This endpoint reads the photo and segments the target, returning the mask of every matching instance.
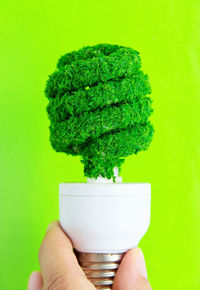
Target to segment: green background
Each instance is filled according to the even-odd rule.
[[[0,0],[1,73],[0,100],[0,179],[1,196],[0,207],[1,234],[0,241],[0,289],[12,290],[25,289],[30,271],[39,269],[38,258],[38,250],[48,224],[54,219],[58,219],[58,185],[62,182],[84,182],[83,167],[78,157],[67,156],[53,151],[49,143],[48,121],[45,109],[47,102],[43,93],[47,77],[55,68],[58,57],[63,54],[86,45],[101,43],[119,44],[132,47],[140,52],[143,64],[143,70],[148,73],[151,81],[154,113],[151,119],[156,129],[154,139],[148,151],[127,158],[122,168],[123,182],[150,182],[152,186],[152,209],[151,224],[148,232],[140,244],[145,254],[149,278],[153,289],[184,289],[193,290],[200,289],[200,133],[200,60],[199,56],[200,46],[200,0],[157,0],[135,1],[131,0],[71,1],[64,0],[50,1],[13,1]]]

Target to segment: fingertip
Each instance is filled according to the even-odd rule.
[[[33,271],[30,276],[29,278],[28,285],[28,290],[41,290],[42,286],[43,286],[43,282],[42,277],[40,273],[41,272],[35,271]]]
[[[56,250],[59,247],[63,248],[61,247],[69,248],[71,251],[73,248],[72,243],[70,239],[67,235],[63,230],[58,220],[55,220],[51,222],[47,228],[46,233],[45,235],[39,251],[39,260],[40,258],[40,257],[43,252],[44,248],[46,248],[52,245],[54,245]]]
[[[119,267],[114,280],[114,285],[113,289],[116,290],[121,290],[130,289],[130,287],[140,287],[142,284],[142,287],[147,287],[143,289],[151,289],[151,288],[147,279],[147,273],[146,266],[144,258],[144,256],[141,249],[139,248],[133,248],[126,253]]]

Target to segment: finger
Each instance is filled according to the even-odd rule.
[[[70,240],[61,228],[59,222],[52,222],[48,229],[45,237],[40,248],[39,257],[42,275],[44,283],[44,289],[74,290],[78,289],[87,290],[93,290],[95,289],[91,282],[88,281],[84,273],[79,265],[75,255],[74,256],[72,245]]]
[[[148,290],[152,289],[147,279],[147,274],[145,262],[144,257],[142,252],[139,248],[135,248],[128,251],[125,255],[119,267],[115,277],[114,279],[113,290]]]
[[[43,283],[42,277],[40,272],[36,271],[32,272],[29,278],[28,285],[28,290],[41,290]]]

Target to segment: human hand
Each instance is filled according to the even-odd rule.
[[[94,290],[96,289],[92,283],[87,278],[79,265],[75,255],[73,252],[73,248],[70,240],[60,226],[59,222],[55,221],[50,224],[47,230],[47,232],[41,245],[39,253],[39,257],[41,272],[33,272],[29,279],[28,290]],[[145,263],[142,252],[138,247],[130,250],[125,254],[114,279],[113,290],[148,290],[152,289],[147,279],[147,275]]]

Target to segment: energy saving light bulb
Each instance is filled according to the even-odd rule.
[[[111,289],[113,278],[124,253],[129,249],[138,245],[140,240],[147,230],[150,222],[150,200],[151,194],[150,183],[123,183],[122,178],[118,176],[118,170],[123,162],[125,157],[147,149],[152,139],[154,129],[148,119],[152,112],[150,94],[151,90],[147,75],[140,70],[141,64],[139,53],[132,49],[116,45],[100,44],[92,47],[85,47],[79,50],[66,54],[59,59],[56,70],[48,79],[45,92],[49,100],[47,109],[50,121],[50,140],[53,147],[56,151],[74,155],[81,155],[85,174],[88,178],[86,183],[61,183],[59,190],[59,209],[61,226],[71,239],[74,247],[78,253],[79,262],[88,278],[99,289]]]
[[[91,280],[98,289],[111,289],[108,287],[112,286],[114,276],[124,253],[129,249],[137,246],[140,240],[147,230],[150,222],[150,184],[144,183],[106,183],[103,179],[96,183],[66,183],[60,184],[59,195],[60,222],[62,227],[70,237],[73,243],[74,247],[78,252],[78,259],[88,279]]]

